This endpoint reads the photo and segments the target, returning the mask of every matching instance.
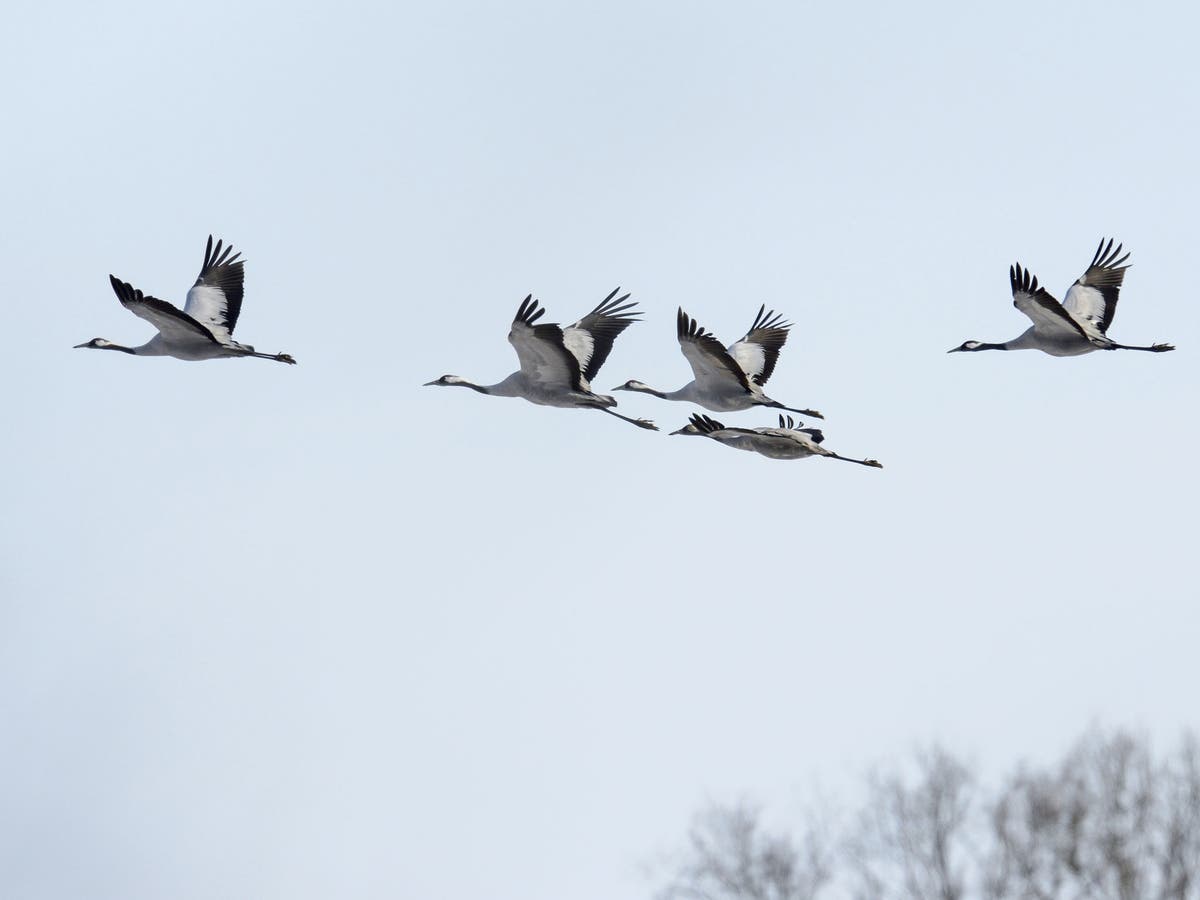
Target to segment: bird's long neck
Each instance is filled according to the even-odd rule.
[[[646,388],[645,391],[661,399],[676,401],[691,402],[709,408],[701,391],[697,390],[697,383],[693,380],[677,390],[664,392]]]
[[[973,349],[974,351],[993,350],[1005,350],[1013,349],[1010,345],[1014,344],[1014,341],[1007,341],[1009,342],[997,343],[989,343],[983,342]]]
[[[634,392],[646,393],[661,399],[670,400],[687,399],[679,396],[683,390],[671,392],[663,392],[641,383],[637,385],[630,385],[624,389]]]
[[[458,382],[453,386],[460,386],[468,388],[485,395],[505,397],[517,397],[522,396],[520,388],[520,372],[515,372],[500,382],[490,385],[481,385],[465,381]]]
[[[135,347],[128,351],[135,355],[144,356],[170,356],[169,348],[160,335],[157,335],[145,344]]]
[[[697,402],[696,393],[694,389],[695,383],[692,382],[677,390],[666,392],[657,392],[655,395],[663,399],[674,401]]]
[[[132,355],[139,355],[140,351],[143,351],[146,345],[134,348],[113,344],[111,343],[94,349],[99,349],[119,351]]]

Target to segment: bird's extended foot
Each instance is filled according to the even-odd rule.
[[[879,468],[883,468],[882,464],[876,460],[870,459],[866,459],[862,461],[864,465]]]
[[[1150,349],[1154,352],[1167,352],[1172,351],[1175,349],[1174,345],[1167,343],[1155,343]]]
[[[650,430],[659,431],[658,427],[650,420],[642,419],[631,420],[639,427]]]
[[[776,402],[762,404],[771,408],[784,410],[802,416],[819,419],[824,419],[824,417],[819,411],[808,409],[798,409],[784,406],[782,403]]]
[[[284,353],[279,353],[276,357],[277,360],[290,365],[295,365],[296,361],[290,354]]]

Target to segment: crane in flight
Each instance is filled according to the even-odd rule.
[[[159,333],[146,343],[135,347],[123,346],[103,338],[96,338],[74,347],[118,351],[137,356],[167,356],[189,361],[239,357],[253,357],[273,360],[294,365],[296,360],[287,353],[269,354],[256,352],[253,347],[233,340],[232,334],[240,314],[243,297],[244,261],[231,245],[226,246],[209,235],[203,265],[195,283],[189,290],[182,310],[168,302],[148,295],[110,274],[110,283],[122,306],[154,326]]]
[[[619,287],[580,320],[566,327],[551,323],[537,323],[545,311],[531,295],[527,296],[516,313],[508,337],[518,356],[520,368],[495,385],[478,385],[456,375],[445,375],[424,385],[465,387],[490,396],[521,397],[534,404],[555,407],[597,409],[644,429],[658,430],[652,421],[624,416],[611,410],[617,403],[613,397],[595,393],[589,385],[607,358],[618,335],[637,319],[636,302],[627,302],[629,293],[617,297]]]
[[[763,388],[773,372],[791,325],[773,311],[767,311],[763,305],[747,334],[727,348],[679,307],[677,314],[677,337],[682,352],[693,370],[694,380],[677,390],[664,393],[636,380],[630,380],[614,389],[647,393],[662,399],[691,402],[715,412],[742,411],[758,406],[780,409],[816,418],[824,418],[818,411],[791,408],[766,396]]]
[[[1102,238],[1089,267],[1069,288],[1062,304],[1039,285],[1036,277],[1018,263],[1010,267],[1010,283],[1014,306],[1032,320],[1033,325],[1016,338],[1002,343],[991,343],[969,340],[947,352],[1035,349],[1056,357],[1077,356],[1097,350],[1136,350],[1160,353],[1175,350],[1170,343],[1157,343],[1150,346],[1134,346],[1117,343],[1106,335],[1114,316],[1127,265],[1123,265],[1130,253],[1121,256],[1122,244],[1113,249],[1113,240]]]

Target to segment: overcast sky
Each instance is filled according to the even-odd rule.
[[[12,898],[404,897],[455,900],[608,900],[646,896],[638,863],[679,837],[698,803],[744,794],[784,808],[813,784],[836,793],[872,764],[938,739],[992,771],[1061,752],[1089,722],[1139,727],[1164,743],[1196,722],[1195,472],[1198,305],[1194,294],[1199,14],[1191,4],[1118,4],[517,3],[498,4],[13,3],[0,34],[5,105],[0,270],[5,300],[3,477],[0,481],[0,893]],[[656,419],[660,435],[596,414],[420,386],[446,372],[494,383],[516,368],[506,334],[519,300],[533,291],[554,321],[572,322],[620,284],[646,313],[620,339],[595,385],[603,391],[632,377],[672,390],[691,378],[673,335],[677,305],[728,342],[742,335],[762,302],[797,323],[768,389],[780,401],[823,410],[828,447],[884,462],[880,471],[823,460],[778,462],[675,436],[692,407],[621,393],[621,412]],[[95,336],[138,345],[153,333],[114,299],[108,273],[181,304],[212,232],[248,259],[240,340],[297,357],[295,368],[255,359],[191,363],[70,349]],[[1029,324],[1011,305],[1006,269],[1019,260],[1060,298],[1105,235],[1133,251],[1112,335],[1124,343],[1176,342],[1175,354],[1104,353],[1062,360],[1031,352],[945,355],[965,339],[1009,340]],[[750,428],[774,418],[746,411],[723,419]]]

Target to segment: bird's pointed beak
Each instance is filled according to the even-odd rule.
[[[78,345],[74,345],[72,349],[86,348],[89,346],[89,342],[85,342]]]
[[[963,349],[960,347],[956,347],[946,351],[948,353],[959,352]]]
[[[687,425],[682,428],[677,430],[669,433],[672,435],[677,435],[689,433],[687,431]]]

